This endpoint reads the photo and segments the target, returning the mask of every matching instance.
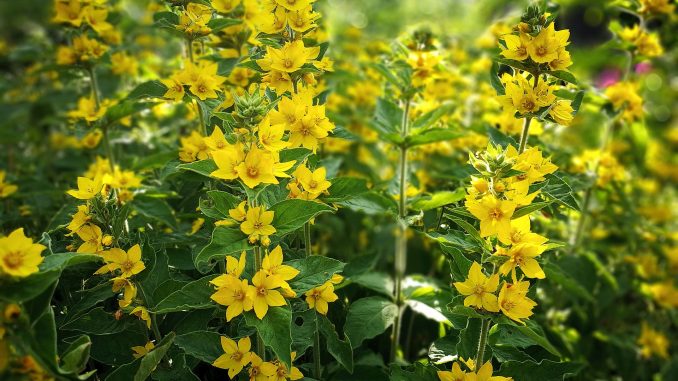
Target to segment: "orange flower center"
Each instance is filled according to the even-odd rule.
[[[11,269],[15,269],[20,267],[23,263],[23,257],[21,253],[17,251],[13,251],[15,252],[10,252],[4,256],[3,260],[6,266]]]

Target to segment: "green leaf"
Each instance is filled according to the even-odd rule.
[[[317,318],[318,329],[325,338],[327,351],[349,372],[353,372],[353,351],[350,341],[347,336],[345,340],[341,340],[334,326],[326,316],[318,314],[316,314]]]
[[[269,307],[268,311],[262,320],[258,319],[253,310],[244,314],[248,326],[254,327],[266,345],[271,348],[279,360],[286,364],[289,370],[291,363],[291,351],[292,337],[291,333],[292,313],[289,304],[281,307]]]
[[[240,24],[242,20],[238,19],[226,18],[221,17],[219,18],[214,18],[207,23],[207,26],[214,32],[218,31],[227,27]]]
[[[344,331],[352,346],[356,348],[360,346],[364,340],[372,338],[386,331],[394,322],[396,316],[399,312],[396,304],[382,297],[366,297],[354,301],[350,306],[347,313]]]
[[[278,203],[272,206],[269,210],[274,211],[274,218],[272,224],[276,229],[276,236],[281,237],[295,231],[303,226],[307,222],[314,218],[321,213],[335,211],[332,207],[319,202],[297,199],[290,199]]]
[[[126,98],[128,100],[134,100],[142,98],[162,98],[167,91],[167,87],[158,80],[151,80],[143,83],[139,85],[128,94]]]
[[[366,180],[352,177],[340,177],[331,180],[332,185],[328,188],[329,195],[320,197],[325,203],[330,203],[349,200],[368,191]]]
[[[570,293],[591,303],[595,303],[595,299],[590,292],[556,265],[552,263],[547,263],[544,267],[544,271],[549,282],[557,283]]]
[[[575,196],[573,191],[569,184],[560,176],[557,174],[549,174],[544,177],[548,180],[548,184],[543,188],[542,193],[556,200],[561,204],[576,211],[580,210],[579,202]]]
[[[203,160],[190,163],[186,163],[178,165],[177,168],[184,170],[191,171],[202,175],[210,178],[211,173],[217,170],[218,168],[214,161],[210,159],[205,159],[207,160]]]
[[[356,211],[362,212],[369,215],[386,214],[397,214],[397,205],[394,200],[374,191],[369,191],[347,200],[336,203],[339,205],[350,209]]]
[[[330,280],[335,273],[341,272],[345,264],[335,259],[316,255],[296,260],[294,260],[284,263],[301,271],[295,278],[290,281],[290,285],[297,294],[301,294],[311,289],[319,286]]]
[[[435,209],[439,207],[457,202],[465,198],[466,192],[464,188],[459,188],[454,191],[442,191],[420,198],[413,202],[410,206],[412,209],[425,211]]]
[[[117,121],[126,117],[151,108],[156,105],[156,103],[150,102],[121,102],[107,109],[104,118],[106,125],[109,125]]]
[[[519,208],[515,210],[514,214],[512,215],[511,219],[516,219],[542,209],[552,203],[552,200],[547,202],[536,202]]]
[[[572,84],[578,84],[577,80],[571,72],[564,70],[558,70],[556,71],[551,71],[547,72],[552,76]]]
[[[103,307],[98,307],[69,321],[59,328],[62,330],[76,331],[95,335],[99,335],[117,333],[124,331],[133,322],[138,322],[138,320],[122,319],[116,319],[113,312],[106,312]]]
[[[214,190],[212,191],[207,191],[208,199],[200,201],[200,211],[207,216],[219,220],[229,218],[229,210],[236,208],[241,201],[238,197],[227,192]]]
[[[415,134],[413,134],[407,137],[405,142],[408,147],[413,147],[413,146],[429,144],[454,139],[464,135],[461,132],[447,128],[430,128]]]
[[[418,130],[431,127],[433,125],[441,118],[445,115],[451,113],[451,110],[455,107],[451,104],[443,104],[434,109],[425,113],[417,118],[412,123],[413,132],[416,134],[423,132]]]
[[[512,330],[512,332],[521,334],[523,336],[523,340],[529,339],[533,344],[538,345],[545,349],[550,353],[558,357],[563,357],[560,353],[549,341],[545,336],[541,327],[536,323],[530,320],[527,320],[525,325],[516,324],[516,323],[509,319],[500,319],[508,325],[514,328],[505,328]]]
[[[230,228],[218,226],[214,229],[210,243],[201,249],[194,257],[194,262],[196,269],[202,273],[206,273],[212,269],[216,263],[216,259],[221,259],[228,255],[241,252],[248,249],[248,241],[247,236],[242,233],[238,228]]]
[[[441,244],[441,248],[448,258],[450,265],[451,273],[453,280],[461,282],[465,280],[469,272],[473,262],[466,257],[460,250],[455,247],[445,244]]]
[[[478,318],[469,318],[466,327],[459,332],[459,340],[456,346],[456,353],[463,358],[475,358],[476,353],[478,348],[479,334],[482,324],[482,320]]]
[[[209,331],[198,331],[176,336],[174,343],[187,354],[205,362],[211,364],[220,356],[224,353],[220,341],[221,335],[215,332]]]
[[[175,337],[175,333],[169,333],[158,343],[154,349],[144,356],[128,364],[121,366],[116,369],[106,377],[105,381],[143,381],[148,379],[149,377],[160,363],[171,346]]]
[[[84,370],[89,359],[90,354],[90,350],[92,343],[88,335],[83,335],[78,337],[75,341],[73,341],[65,351],[61,358],[61,368],[64,372],[76,374]]]
[[[370,66],[383,75],[386,80],[398,88],[402,87],[402,83],[398,77],[394,74],[391,71],[387,66],[381,63],[374,63],[370,65]]]
[[[65,268],[85,263],[98,262],[102,260],[101,256],[75,253],[60,253],[45,256],[43,262],[39,267],[41,271],[25,278],[17,279],[10,279],[4,278],[0,279],[0,300],[15,302],[24,302],[32,299],[39,295],[49,288],[59,277]]]
[[[493,88],[494,88],[498,95],[504,95],[505,93],[505,89],[501,81],[498,73],[499,71],[499,66],[497,62],[493,61],[490,72],[490,82]]]
[[[576,93],[572,102],[571,105],[574,111],[572,113],[577,114],[582,104],[585,93],[582,89],[581,91],[576,92]]]
[[[152,312],[160,314],[172,312],[193,310],[214,308],[215,304],[211,299],[211,295],[215,292],[214,288],[209,282],[217,276],[216,273],[191,282],[182,287],[181,289],[174,292],[159,302],[154,308],[149,308]]]
[[[402,123],[403,114],[403,110],[394,103],[387,99],[383,98],[378,98],[377,100],[374,123],[376,130],[385,136],[399,134],[400,127]]]
[[[353,275],[349,278],[351,282],[366,288],[377,292],[388,297],[392,297],[394,288],[394,284],[390,275],[381,271],[369,271],[364,273]]]
[[[584,368],[584,364],[577,362],[557,362],[549,360],[543,360],[539,362],[529,361],[507,361],[501,364],[501,369],[495,374],[508,377],[520,377],[520,381],[562,381],[566,375],[576,375]]]
[[[163,223],[174,229],[177,229],[177,223],[175,218],[173,209],[168,205],[166,201],[160,198],[143,195],[139,195],[134,197],[133,201],[131,203],[134,209],[140,214],[146,217]]]

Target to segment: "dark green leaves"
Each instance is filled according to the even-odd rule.
[[[208,272],[216,263],[216,259],[222,259],[227,255],[240,252],[248,248],[247,236],[245,235],[237,228],[216,227],[213,232],[210,243],[200,250],[194,258],[194,263],[197,270],[203,273]]]
[[[301,294],[311,289],[319,286],[331,279],[334,274],[342,271],[345,264],[337,260],[330,258],[315,255],[302,259],[295,260],[285,263],[301,271],[296,277],[290,281],[290,285],[297,294]]]
[[[359,347],[364,340],[372,338],[386,331],[386,329],[392,325],[398,312],[398,307],[391,301],[381,297],[368,297],[357,300],[350,305],[346,318],[346,322],[344,328],[345,333],[354,348]]]
[[[211,308],[215,306],[210,297],[214,293],[214,289],[209,282],[217,276],[215,275],[210,275],[187,284],[180,289],[174,292],[159,302],[152,310],[156,313],[163,313]]]
[[[210,178],[210,174],[218,169],[217,165],[211,159],[207,159],[190,163],[186,163],[178,165],[177,168],[184,170],[191,171],[202,175]]]
[[[248,325],[254,327],[264,342],[266,346],[270,347],[279,359],[289,367],[291,363],[291,350],[292,338],[291,334],[292,314],[290,307],[287,305],[280,307],[269,307],[268,311],[262,320],[258,319],[253,310],[244,314]]]
[[[130,100],[134,100],[144,98],[162,98],[167,91],[167,87],[158,80],[151,80],[143,83],[139,85],[128,94],[127,99]]]
[[[302,227],[304,224],[322,213],[335,211],[330,206],[317,202],[298,199],[290,199],[278,203],[274,205],[269,209],[275,213],[272,225],[276,228],[276,235],[281,237],[294,231]]]
[[[330,180],[332,184],[328,190],[330,196],[322,196],[322,201],[329,203],[347,200],[362,194],[368,191],[366,180],[357,178],[347,177],[341,177]]]
[[[549,360],[543,360],[540,362],[529,361],[507,361],[502,364],[500,370],[496,374],[504,376],[513,376],[520,375],[520,381],[562,381],[566,375],[576,375],[585,366],[577,362],[557,362]]]
[[[224,353],[220,343],[220,335],[218,333],[209,331],[197,331],[177,336],[174,342],[177,346],[184,350],[185,353],[203,361],[211,364],[220,356]]]
[[[160,363],[172,344],[174,337],[174,333],[170,333],[161,340],[151,352],[131,363],[121,366],[111,373],[109,375],[104,381],[140,381],[147,380]]]

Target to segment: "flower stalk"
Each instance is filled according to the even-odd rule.
[[[321,374],[322,372],[320,359],[321,355],[320,340],[320,334],[318,325],[318,321],[317,310],[316,313],[316,318],[314,336],[313,350],[314,370],[314,377],[317,379],[321,379]],[[311,226],[310,221],[304,224],[304,237],[306,256],[307,258],[312,255]]]
[[[392,363],[395,359],[400,336],[403,301],[401,296],[402,288],[402,281],[406,270],[407,252],[407,224],[406,220],[407,214],[407,174],[408,170],[407,147],[405,143],[400,145],[399,174],[399,200],[398,229],[395,248],[394,273],[394,300],[398,308],[398,312],[395,317],[392,334],[392,341],[390,357]],[[401,136],[405,142],[409,132],[409,123],[408,123],[411,100],[406,99],[401,125]]]

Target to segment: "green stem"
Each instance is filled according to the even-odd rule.
[[[490,319],[484,319],[481,324],[481,328],[477,353],[475,359],[475,371],[477,371],[482,365],[484,358],[485,351],[489,330],[490,323]]]
[[[529,129],[531,122],[532,118],[531,117],[527,117],[526,119],[525,117],[525,121],[521,134],[519,148],[518,153],[522,153],[525,150],[529,134]]]
[[[400,338],[402,311],[403,301],[401,297],[402,281],[406,270],[407,252],[407,224],[406,220],[407,214],[407,172],[408,168],[407,153],[407,147],[404,143],[400,145],[399,174],[399,204],[398,229],[395,248],[394,271],[394,300],[398,308],[398,312],[395,317],[392,334],[392,339],[390,357],[391,363],[395,360]],[[401,137],[405,140],[408,135],[408,131],[409,127],[408,123],[410,107],[410,99],[406,100],[401,125]]]
[[[96,112],[100,109],[101,105],[100,91],[99,89],[97,77],[93,66],[89,66],[87,69],[88,74],[90,78],[92,96],[95,101]],[[115,160],[110,142],[108,131],[108,124],[103,124],[102,128],[103,142],[107,157],[108,158],[111,171],[114,171],[115,165]]]
[[[320,334],[318,324],[318,317],[316,313],[316,319],[314,335],[313,353],[314,367],[314,377],[319,380],[321,379],[321,372],[322,372],[320,359],[321,361]],[[312,255],[311,230],[311,226],[310,222],[304,223],[304,241],[305,245],[306,257],[310,257]]]
[[[318,322],[319,318],[316,313],[315,329],[313,350],[314,370],[314,377],[319,380],[321,380],[322,373],[321,362],[321,357],[320,336]]]

